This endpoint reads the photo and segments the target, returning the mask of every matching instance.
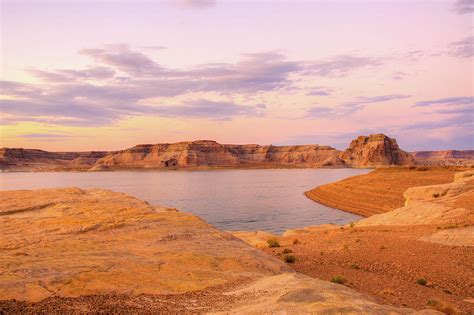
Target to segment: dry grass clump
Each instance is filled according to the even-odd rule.
[[[283,261],[287,263],[291,263],[291,264],[295,262],[296,260],[295,256],[291,255],[284,255],[283,257]]]
[[[350,267],[351,269],[360,270],[360,266],[357,264],[351,264]]]
[[[334,276],[331,280],[331,282],[339,284],[343,284],[347,283],[347,279],[344,277],[340,275],[338,275]]]
[[[267,240],[268,247],[272,248],[279,247],[280,247],[279,241],[275,238],[272,238]]]

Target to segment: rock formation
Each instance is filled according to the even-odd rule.
[[[417,151],[411,153],[415,159],[417,164],[424,165],[438,165],[442,166],[463,165],[474,165],[474,150],[445,150],[443,151]]]
[[[328,146],[309,145],[291,146],[285,146],[235,145],[220,144],[214,141],[202,140],[203,141],[185,142],[170,144],[139,145],[129,149],[112,153],[98,160],[95,164],[108,166],[114,168],[179,168],[202,167],[235,167],[258,166],[298,166],[302,167],[343,166],[343,162],[337,159],[338,151]]]
[[[380,134],[357,138],[345,152],[341,152],[329,146],[311,145],[278,146],[268,145],[236,145],[222,144],[209,140],[204,140],[167,144],[143,144],[125,150],[109,152],[49,152],[40,150],[24,149],[11,149],[5,148],[0,150],[0,169],[16,171],[55,170],[99,170],[130,169],[197,168],[216,167],[239,168],[252,167],[256,168],[293,167],[315,168],[320,167],[375,167],[391,165],[407,165],[415,162],[410,154],[400,150],[395,140]]]
[[[125,194],[96,189],[87,190],[69,188],[28,191],[0,191],[0,303],[0,313],[131,313],[191,313],[217,312],[232,313],[286,313],[290,314],[337,313],[410,314],[415,312],[411,309],[380,305],[349,288],[296,273],[280,259],[274,258],[248,245],[230,234],[220,231],[193,215],[151,205]]]
[[[453,183],[445,184],[413,187],[406,190],[404,194],[405,206],[386,213],[374,215],[365,219],[359,221],[355,226],[390,225],[394,225],[398,226],[407,225],[432,224],[450,224],[456,227],[461,226],[469,227],[470,231],[473,231],[474,217],[474,206],[472,202],[474,198],[474,170],[456,173]],[[474,232],[465,241],[472,246],[474,245]]]
[[[147,203],[126,194],[97,189],[87,190],[70,188],[66,189],[48,189],[29,191],[0,191],[0,296],[0,300],[10,299],[38,301],[51,296],[69,297],[92,294],[121,293],[129,292],[154,294],[187,292],[243,279],[251,275],[255,276],[272,275],[291,270],[281,262],[268,257],[228,234],[220,231],[193,215],[154,207]]]
[[[410,165],[414,164],[414,159],[410,154],[400,149],[395,139],[390,138],[383,134],[373,134],[368,136],[361,136],[352,141],[348,149],[341,153],[340,158],[345,161],[346,164],[352,167],[374,167],[394,165]]]
[[[107,155],[109,152],[102,151],[80,152],[51,152],[33,149],[11,148],[0,148],[0,170],[38,171],[64,169],[78,169],[76,170],[86,169],[90,167],[99,159]]]

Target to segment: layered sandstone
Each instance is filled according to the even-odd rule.
[[[390,212],[374,215],[358,222],[355,226],[390,225],[394,225],[398,226],[405,225],[438,224],[449,224],[454,227],[467,226],[472,226],[474,223],[474,171],[464,171],[456,174],[453,182],[445,184],[422,186],[409,188],[405,191],[404,196],[405,205]],[[467,243],[474,245],[474,231],[471,227],[469,237],[465,239]]]
[[[82,170],[89,169],[94,171],[122,169],[211,168],[218,167],[235,168],[255,167],[260,168],[295,167],[313,168],[324,167],[376,167],[392,165],[405,165],[414,163],[410,154],[400,150],[395,140],[380,134],[367,137],[360,137],[352,142],[350,147],[343,153],[329,146],[311,145],[279,146],[250,144],[244,145],[221,144],[210,140],[202,140],[187,142],[156,144],[143,144],[124,150],[109,152],[49,152],[40,150],[24,149],[11,149],[5,148],[0,150],[0,169],[18,171],[67,170]]]
[[[340,181],[331,183],[317,187],[305,193],[308,198],[325,205],[367,217],[376,214],[391,211],[404,205],[404,200],[403,195],[406,190],[412,187],[429,185],[446,184],[452,182],[456,172],[456,168],[434,167],[426,167],[422,166],[416,167],[412,167],[383,168],[379,168],[367,174],[347,178]]]
[[[348,149],[341,153],[340,158],[346,162],[346,164],[352,167],[374,167],[394,165],[410,165],[414,164],[414,159],[410,154],[400,149],[395,139],[390,138],[383,134],[373,134],[368,136],[361,136],[352,141]]]
[[[51,152],[33,149],[11,148],[0,148],[0,170],[6,170],[37,171],[52,170],[75,169],[86,169],[90,167],[98,160],[108,154],[108,152],[102,151],[78,152]]]
[[[140,145],[126,150],[116,152],[98,160],[95,164],[108,166],[114,168],[181,168],[204,167],[221,167],[270,166],[289,166],[312,167],[333,166],[337,168],[345,164],[337,159],[338,151],[331,147],[314,145],[288,146],[227,145],[208,140],[203,141],[185,142],[170,144]]]
[[[406,308],[401,309],[378,304],[348,288],[295,273],[280,259],[273,258],[227,233],[219,231],[192,214],[181,213],[173,209],[156,207],[125,194],[96,189],[87,190],[70,188],[30,191],[0,191],[0,302],[0,312],[13,313],[192,313],[216,312],[235,313],[367,313],[406,314],[414,312]]]
[[[270,258],[230,235],[220,231],[193,215],[155,207],[125,194],[96,189],[88,190],[71,188],[67,189],[50,189],[31,191],[0,191],[0,293],[0,300],[10,299],[38,301],[51,296],[70,297],[93,294],[128,293],[157,294],[187,292],[243,279],[291,271],[282,262]]]
[[[448,166],[457,165],[468,165],[466,166],[474,165],[474,150],[444,150],[442,151],[417,151],[411,153],[415,159],[417,164],[426,165],[444,165]]]

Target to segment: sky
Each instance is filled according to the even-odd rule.
[[[0,104],[0,147],[20,147],[59,151],[118,150],[145,143],[159,143],[209,139],[224,143],[247,144],[322,144],[344,149],[356,136],[382,132],[396,139],[403,150],[474,149],[474,0],[416,1],[363,1],[353,0],[311,1],[178,0],[174,1],[68,1],[0,0],[1,27]]]

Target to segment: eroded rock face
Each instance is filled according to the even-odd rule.
[[[33,149],[11,148],[0,148],[0,170],[43,171],[43,170],[68,169],[89,169],[95,162],[109,153],[105,151],[77,152],[51,152]]]
[[[394,165],[411,165],[415,163],[414,158],[408,153],[400,149],[395,139],[390,138],[383,134],[373,134],[369,136],[361,136],[352,141],[348,149],[341,153],[340,158],[345,161],[346,164],[352,167],[374,167]]]
[[[193,291],[220,284],[291,271],[284,263],[269,257],[229,234],[222,232],[192,214],[157,208],[126,194],[96,189],[86,190],[71,188],[27,191],[0,191],[0,300],[10,299],[38,301],[51,296],[72,297],[91,294],[130,293],[166,294]]]
[[[426,165],[439,165],[443,166],[460,165],[474,165],[474,150],[444,150],[442,151],[417,151],[411,153],[415,159],[417,164]]]
[[[279,146],[250,144],[244,145],[221,144],[210,140],[203,140],[188,142],[157,144],[143,144],[125,150],[109,152],[49,152],[40,150],[24,149],[0,149],[0,170],[42,171],[47,170],[89,170],[140,169],[163,169],[213,167],[228,167],[232,168],[259,167],[265,168],[280,167],[333,167],[337,168],[348,167],[375,167],[393,165],[410,165],[414,163],[413,157],[408,153],[399,149],[396,140],[381,134],[367,136],[362,136],[352,141],[350,147],[342,153],[330,146],[310,145]]]
[[[225,232],[221,232],[192,214],[179,212],[174,209],[155,207],[126,194],[97,189],[84,190],[76,188],[0,192],[0,300],[0,310],[8,313],[37,312],[96,313],[163,312],[168,313],[169,301],[173,304],[174,313],[222,312],[226,313],[286,313],[291,314],[328,313],[356,313],[401,314],[414,313],[409,309],[380,305],[346,287],[298,274],[280,260],[273,258]],[[25,304],[20,301],[43,301],[37,304]],[[210,297],[206,299],[207,292],[199,293],[202,289],[209,290]],[[111,299],[118,299],[119,303],[103,302]],[[196,298],[203,300],[199,309]],[[197,292],[183,297],[178,294]]]
[[[116,168],[165,168],[208,167],[221,167],[270,166],[289,165],[305,167],[315,167],[330,166],[341,167],[345,164],[337,158],[339,151],[327,146],[310,145],[288,146],[234,145],[220,144],[214,141],[204,140],[203,141],[185,142],[170,144],[140,145],[129,149],[113,153],[97,161],[96,163]]]
[[[474,209],[473,205],[474,195],[474,171],[464,171],[466,172],[457,173],[452,183],[446,184],[413,187],[406,190],[404,194],[405,206],[386,213],[373,215],[356,223],[357,226],[388,225],[400,225],[439,224],[448,224],[454,227],[471,226],[474,224]],[[474,244],[474,233],[469,236],[471,238],[465,241],[470,244]]]
[[[421,158],[442,159],[469,159],[474,160],[474,150],[442,150],[440,151],[418,151],[412,152],[412,156],[413,155],[415,159]]]

